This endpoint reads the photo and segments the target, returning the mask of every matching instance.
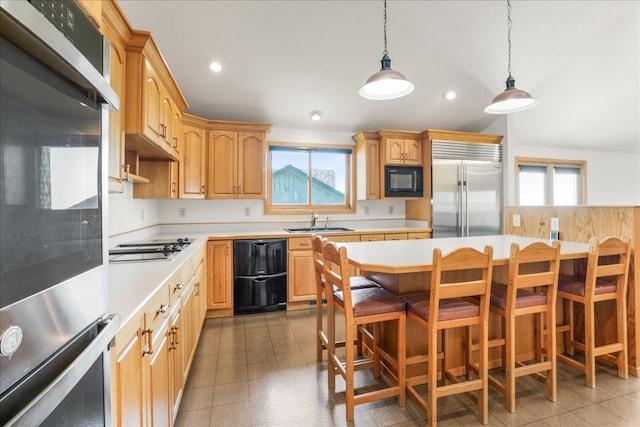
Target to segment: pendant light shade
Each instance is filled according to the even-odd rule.
[[[508,77],[506,81],[506,89],[492,100],[491,104],[485,108],[485,112],[491,114],[506,114],[523,111],[539,105],[539,101],[531,96],[528,92],[515,88],[515,80],[511,74],[511,30],[512,26],[511,15],[511,5],[510,0],[507,0],[508,39]]]
[[[387,48],[387,23],[386,0],[384,2],[384,47],[383,56],[381,60],[381,70],[372,75],[360,89],[359,93],[361,97],[374,100],[387,100],[399,98],[409,94],[414,90],[414,86],[402,73],[392,70],[390,65],[391,61],[388,55]]]
[[[485,108],[484,112],[491,114],[505,114],[523,111],[538,105],[539,101],[531,96],[528,92],[515,88],[515,80],[510,74],[506,82],[506,89],[495,97],[493,99],[490,105]]]

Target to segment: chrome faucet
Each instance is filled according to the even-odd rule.
[[[317,214],[316,216],[312,210],[311,212],[311,223],[310,228],[313,230],[316,226],[316,222],[319,217]]]
[[[326,219],[325,228],[329,229],[328,228],[330,227],[330,220],[331,222],[330,216],[327,216]]]

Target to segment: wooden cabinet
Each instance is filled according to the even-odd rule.
[[[413,232],[411,233],[407,233],[407,239],[430,239],[431,237],[431,233],[429,232]]]
[[[109,42],[110,46],[110,85],[118,95],[120,100],[120,107],[118,111],[113,110],[109,111],[109,131],[108,162],[109,192],[123,192],[125,176],[124,166],[125,162],[125,126],[124,128],[126,110],[125,93],[126,58],[126,43],[130,36],[130,30],[123,15],[114,2],[85,1],[79,2],[82,7],[95,7],[100,9],[102,16],[102,32]]]
[[[379,137],[377,132],[360,132],[352,137],[356,143],[357,181],[357,200],[374,199],[379,199],[381,196],[381,187],[382,183],[381,176],[380,153],[380,146]]]
[[[233,276],[232,253],[232,240],[223,240],[221,241],[209,241],[207,245],[207,292],[208,304],[207,306],[209,310],[217,310],[217,314],[222,315],[229,315],[233,313]]]
[[[143,379],[143,370],[142,360],[144,348],[143,337],[143,319],[141,315],[131,321],[118,332],[115,339],[116,345],[115,355],[112,359],[111,373],[112,377],[112,394],[113,422],[119,426],[142,426],[145,415],[144,402],[143,397],[145,393]]]
[[[313,255],[311,243],[311,237],[288,238],[287,283],[288,302],[307,301],[315,299],[315,279],[313,261]]]
[[[206,172],[206,197],[212,199],[260,199],[264,198],[266,143],[266,136],[272,125],[231,122],[214,122],[210,121],[208,134]]]
[[[310,236],[288,238],[287,288],[288,298],[288,305],[287,309],[304,308],[308,307],[308,301],[315,300],[316,294],[315,272],[313,264],[313,254]],[[331,240],[335,242],[355,242],[360,241],[360,235],[335,235],[331,234],[326,236]],[[305,305],[295,304],[301,302]]]
[[[111,358],[111,395],[113,424],[119,426],[148,425],[153,426],[172,425],[175,420],[204,319],[203,303],[200,299],[205,282],[203,274],[204,250],[195,254],[173,275],[148,298],[144,306],[123,325],[116,335]]]
[[[183,116],[182,131],[182,145],[180,175],[180,189],[179,198],[204,199],[205,195],[206,161],[206,150],[207,140],[206,121],[186,114]]]
[[[419,133],[415,132],[401,131],[394,131],[382,130],[377,133],[379,133],[381,144],[381,153],[383,153],[384,164],[409,165],[423,165],[422,148],[422,140]]]
[[[162,160],[140,160],[138,164],[138,174],[148,179],[148,183],[134,184],[133,198],[170,199],[178,198],[178,176],[179,166],[178,162]]]
[[[179,160],[179,140],[181,136],[179,128],[182,113],[187,107],[186,101],[170,72],[150,33],[143,31],[132,30],[127,46],[126,67],[126,105],[127,113],[125,122],[126,138],[126,150],[137,152],[141,159],[156,159]]]

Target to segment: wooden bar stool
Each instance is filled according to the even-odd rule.
[[[322,361],[323,350],[327,349],[327,334],[324,330],[323,325],[323,302],[326,297],[325,281],[323,277],[324,273],[324,261],[322,251],[324,246],[328,241],[328,239],[314,233],[312,237],[313,261],[314,265],[316,286],[316,322],[317,338],[316,342],[317,360]],[[373,287],[379,287],[378,284],[362,276],[353,276],[350,278],[352,290],[363,289]],[[358,329],[355,345],[357,345],[358,354],[362,354],[362,343],[363,339],[371,343],[373,339],[368,331],[362,327]],[[344,341],[335,342],[336,347],[344,347]]]
[[[548,400],[557,401],[556,336],[556,304],[559,268],[560,243],[554,240],[552,247],[542,242],[533,243],[522,249],[515,243],[511,244],[508,275],[508,285],[492,283],[490,302],[490,311],[502,317],[502,339],[498,340],[504,347],[502,365],[505,371],[504,382],[489,374],[489,382],[505,395],[507,411],[515,413],[516,379],[526,375],[531,375],[546,383]],[[516,318],[532,314],[537,317],[537,361],[526,364],[516,360],[516,342],[520,334],[516,329]],[[545,377],[539,374],[546,371]]]
[[[427,413],[430,427],[437,424],[437,398],[466,392],[478,405],[479,412],[478,417],[482,424],[488,424],[488,337],[489,296],[492,273],[493,251],[492,246],[486,246],[483,253],[471,248],[460,248],[443,257],[440,248],[434,249],[430,291],[406,294],[402,296],[407,302],[407,317],[426,330],[427,334],[428,360],[427,365],[428,375],[407,379],[407,391]],[[464,327],[467,335],[471,334],[471,327],[475,325],[479,327],[479,358],[477,378],[459,378],[445,369],[442,373],[442,385],[438,385],[437,353],[439,332],[452,328]],[[423,398],[416,389],[417,385],[427,384],[427,400]],[[478,389],[478,395],[470,393]]]
[[[396,396],[400,406],[405,406],[405,361],[406,343],[405,302],[391,293],[379,287],[371,287],[352,292],[349,266],[346,247],[338,247],[335,243],[329,242],[323,246],[325,290],[336,289],[327,300],[327,318],[328,382],[329,388],[335,388],[335,375],[340,374],[346,382],[346,421],[353,420],[355,405]],[[335,310],[343,313],[345,325],[345,343],[353,342],[354,330],[360,326],[389,322],[395,324],[396,343],[395,356],[380,347],[380,334],[374,334],[374,358],[360,358],[356,360],[354,346],[346,344],[344,359],[335,353]],[[389,367],[388,372],[395,370],[396,376],[383,383],[384,387],[355,395],[354,371],[374,367],[374,377],[379,375],[381,361]]]
[[[596,385],[595,365],[596,359],[600,357],[617,365],[619,378],[628,379],[627,311],[626,303],[631,249],[630,238],[608,237],[601,241],[593,236],[589,241],[589,248],[585,278],[560,275],[558,297],[569,301],[569,322],[563,330],[565,334],[565,346],[569,355],[573,355],[575,347],[584,353],[584,363],[564,354],[558,354],[558,360],[576,368],[585,373],[585,384],[594,389]],[[598,345],[595,334],[596,304],[603,301],[615,301],[616,313],[616,341]],[[576,336],[574,303],[584,304],[584,342],[579,342]],[[612,356],[616,353],[617,357]]]

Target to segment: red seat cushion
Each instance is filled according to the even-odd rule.
[[[462,298],[453,298],[451,299],[445,299],[440,301],[438,316],[438,321],[444,321],[464,318],[475,317],[479,315],[479,306]],[[400,295],[406,301],[408,310],[428,322],[429,318],[430,304],[430,295],[424,291]]]
[[[560,275],[559,279],[558,290],[561,292],[569,293],[574,295],[585,296],[585,278],[577,276]],[[596,283],[595,294],[598,295],[609,293],[615,293],[617,289],[617,286],[616,282],[612,282],[602,279],[596,279]]]
[[[521,308],[542,305],[546,305],[547,301],[546,295],[537,293],[523,289],[518,289],[516,297],[516,308]],[[502,309],[506,309],[507,289],[507,285],[496,283],[492,283],[490,301],[490,305]]]
[[[405,301],[389,292],[379,287],[369,287],[351,291],[354,317],[358,317],[385,313],[403,311],[405,310]],[[343,295],[343,291],[334,292],[334,301],[341,306],[344,306]]]

